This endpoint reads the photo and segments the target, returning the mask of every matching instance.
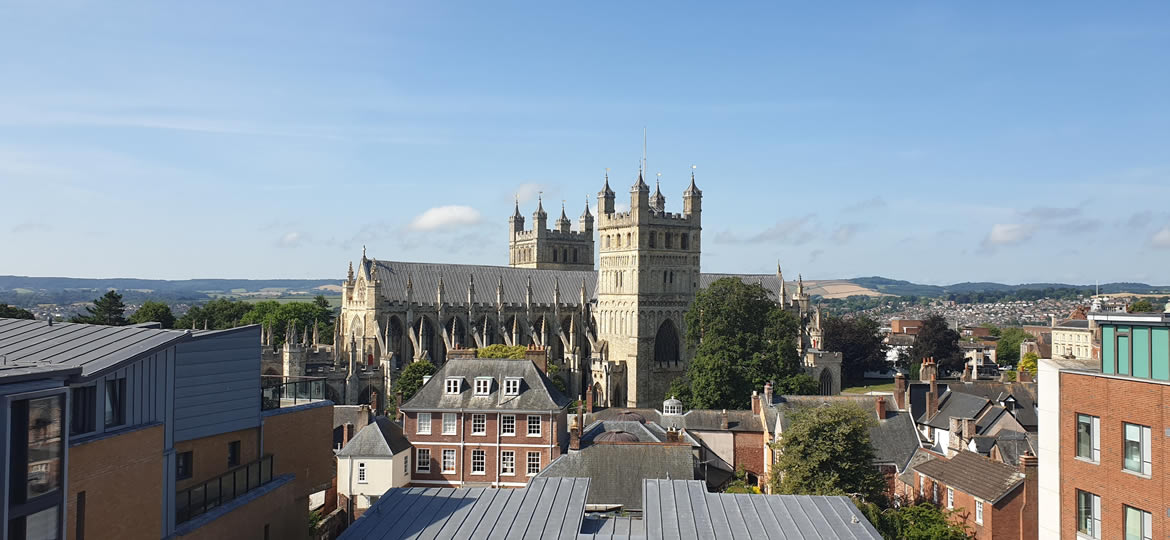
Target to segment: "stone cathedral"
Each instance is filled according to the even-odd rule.
[[[803,323],[798,347],[808,373],[820,382],[823,394],[839,393],[841,354],[821,351],[822,334],[819,309],[812,308],[801,279],[789,286],[778,267],[775,274],[701,274],[702,192],[696,187],[694,173],[682,197],[682,212],[668,212],[665,198],[657,185],[652,195],[640,172],[629,192],[629,211],[619,212],[607,175],[598,200],[596,221],[587,204],[575,231],[564,209],[551,229],[542,202],[538,202],[529,230],[518,205],[509,220],[509,266],[416,263],[376,260],[365,255],[348,269],[331,367],[317,371],[348,372],[353,388],[334,396],[344,403],[361,403],[374,393],[386,397],[392,379],[407,363],[425,358],[439,366],[451,351],[494,344],[521,345],[544,351],[549,362],[560,366],[572,398],[590,392],[600,406],[651,407],[660,404],[671,381],[684,373],[689,357],[684,342],[684,315],[698,291],[717,279],[731,277],[762,285],[777,302],[797,315]]]

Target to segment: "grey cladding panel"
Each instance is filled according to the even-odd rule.
[[[227,333],[211,333],[198,336],[176,347],[174,405],[174,431],[176,442],[259,426],[260,420],[260,361],[261,349],[258,327],[242,331]]]

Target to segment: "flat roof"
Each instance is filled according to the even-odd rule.
[[[0,376],[35,375],[52,376],[69,369],[81,370],[76,373],[84,378],[99,374],[118,365],[153,353],[160,349],[191,338],[191,332],[187,330],[166,330],[136,326],[112,326],[16,319],[0,318],[0,358],[5,366],[13,370],[0,370]]]

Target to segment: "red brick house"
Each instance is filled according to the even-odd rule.
[[[965,523],[979,540],[1036,540],[1038,536],[1038,494],[1036,457],[1029,455],[1021,456],[1018,468],[988,458],[973,452],[962,450],[949,459],[932,452],[920,451],[912,462],[911,474],[902,477],[909,485],[903,485],[901,492],[911,500],[933,503],[942,508],[955,511],[951,520]]]
[[[469,358],[448,360],[414,396],[402,406],[404,433],[414,447],[412,486],[466,487],[471,486],[520,487],[560,455],[568,441],[566,418],[570,400],[553,387],[550,380],[529,360]]]

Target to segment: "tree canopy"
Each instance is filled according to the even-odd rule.
[[[1021,343],[1028,339],[1032,339],[1033,336],[1019,327],[1009,327],[1001,329],[1000,338],[996,347],[996,351],[997,363],[1001,365],[1013,365],[1017,364],[1020,358],[1019,352]]]
[[[486,358],[523,359],[526,357],[527,348],[523,345],[511,346],[500,344],[495,344],[480,348],[476,351],[477,357]]]
[[[110,290],[101,297],[94,300],[93,305],[85,307],[89,315],[77,315],[72,318],[72,322],[113,326],[122,326],[128,324],[124,314],[126,308],[121,295],[114,290]]]
[[[876,422],[871,413],[852,403],[836,403],[825,406],[799,408],[791,414],[789,425],[784,431],[778,445],[780,455],[769,480],[773,493],[783,494],[832,495],[858,495],[868,501],[885,503],[886,482],[874,464],[875,455],[870,440],[870,429]]]
[[[282,303],[275,301],[264,301],[256,303],[239,319],[239,324],[262,324],[272,329],[274,346],[279,346],[284,343],[289,322],[293,322],[297,330],[298,340],[311,333],[315,323],[321,343],[331,343],[333,330],[333,310],[326,300],[323,304],[315,300],[311,302],[292,302]]]
[[[129,322],[135,324],[140,324],[150,322],[158,322],[165,329],[174,328],[175,318],[170,308],[166,303],[155,301],[146,301],[129,317]]]
[[[1034,377],[1037,373],[1037,363],[1040,356],[1034,352],[1027,352],[1021,359],[1017,367],[1017,371],[1027,371]]]
[[[6,304],[0,303],[0,318],[25,319],[31,320],[36,318],[32,312],[31,312],[22,308]]]
[[[1136,301],[1127,306],[1127,312],[1133,313],[1154,312],[1156,310],[1152,303],[1147,299],[1142,298]]]
[[[968,540],[973,537],[968,527],[961,523],[952,522],[947,518],[956,511],[947,511],[928,503],[908,505],[895,508],[881,509],[877,504],[861,502],[857,506],[885,540]]]
[[[421,360],[410,363],[403,370],[398,379],[394,384],[394,391],[402,394],[404,402],[412,397],[423,385],[423,379],[427,376],[433,375],[436,369],[434,365],[430,362],[425,360]]]
[[[959,333],[950,328],[945,318],[938,314],[930,314],[924,321],[910,350],[911,361],[917,365],[925,358],[930,357],[934,358],[940,369],[951,370],[962,369],[963,359],[961,350],[959,346]]]
[[[880,330],[880,324],[875,320],[866,316],[852,317],[827,316],[822,322],[824,333],[824,350],[842,353],[842,378],[848,382],[860,382],[864,377],[864,372],[868,370],[881,370],[887,366],[886,355],[888,347],[884,342],[884,337]]]
[[[246,302],[224,298],[219,298],[200,305],[193,306],[175,322],[175,328],[195,328],[200,329],[206,327],[212,330],[220,330],[233,328],[239,326],[242,317],[252,309],[253,305]]]
[[[747,284],[735,278],[723,278],[698,293],[685,317],[687,345],[694,353],[685,375],[672,382],[666,397],[675,396],[689,408],[749,409],[752,390],[758,390],[771,380],[777,394],[801,394],[816,393],[819,385],[803,372],[796,346],[800,330],[800,321],[792,314],[782,309],[759,284]]]

